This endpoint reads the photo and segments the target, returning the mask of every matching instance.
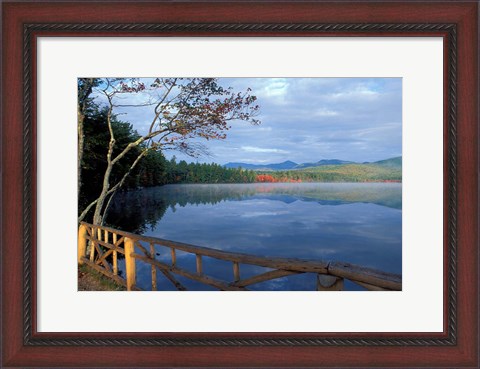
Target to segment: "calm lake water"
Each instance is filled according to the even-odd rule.
[[[288,183],[266,184],[172,185],[138,190],[117,194],[106,221],[126,231],[223,250],[266,256],[288,257],[348,262],[398,274],[402,273],[402,186],[398,183]],[[252,290],[316,290],[315,274],[302,274],[249,286]],[[231,263],[203,257],[203,272],[217,278],[229,280],[233,279]],[[147,290],[151,288],[151,275],[150,266],[137,261],[137,285]],[[195,256],[178,252],[177,265],[195,272]],[[247,277],[269,270],[264,268],[240,264],[241,278]],[[179,281],[190,290],[215,290],[198,283],[178,276]],[[162,274],[158,273],[158,290],[176,290]],[[157,247],[158,259],[170,263],[170,249]],[[345,281],[345,290],[355,290],[363,289]],[[124,263],[120,260],[119,268],[124,269]]]

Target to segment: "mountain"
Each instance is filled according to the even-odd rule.
[[[402,157],[400,156],[401,157],[396,157],[388,159],[378,161],[371,163],[374,164],[379,165],[387,167],[397,168],[401,168],[402,166]]]
[[[290,161],[285,161],[285,162],[273,164],[260,164],[260,165],[244,163],[234,162],[230,162],[224,165],[224,167],[229,168],[238,168],[240,167],[244,169],[255,170],[287,170],[295,168],[298,164],[294,162]]]
[[[336,159],[324,159],[326,160],[321,160],[315,163],[306,163],[300,164],[295,167],[295,169],[298,169],[310,167],[314,167],[326,165],[338,165],[349,164],[353,164],[355,163],[351,161],[347,161]]]
[[[374,162],[368,162],[360,163],[336,159],[324,159],[317,162],[311,162],[298,164],[289,160],[281,163],[261,164],[252,164],[237,162],[229,162],[223,166],[227,168],[240,168],[258,171],[270,171],[293,170],[301,170],[310,168],[314,168],[326,166],[339,166],[352,164],[359,165],[363,164],[376,165],[383,167],[393,168],[395,169],[402,168],[402,156],[399,157],[391,158]]]
[[[278,164],[271,164],[270,163],[269,168],[276,170],[285,170],[292,169],[298,166],[298,164],[294,162],[290,161],[286,161]]]

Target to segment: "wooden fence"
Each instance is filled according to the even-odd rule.
[[[156,238],[138,235],[103,226],[97,226],[83,222],[79,225],[78,244],[78,264],[85,264],[112,279],[129,290],[140,290],[136,284],[136,259],[151,265],[152,290],[157,290],[157,273],[161,273],[174,285],[177,290],[187,290],[176,277],[178,275],[213,287],[219,290],[236,291],[245,291],[251,285],[291,275],[305,273],[315,273],[317,277],[317,290],[324,291],[334,291],[343,290],[344,278],[369,290],[385,291],[402,290],[401,276],[346,263],[331,261],[323,261],[265,257],[224,251]],[[202,262],[204,256],[230,262],[232,266],[232,279],[227,281],[211,277],[204,270]],[[196,271],[191,271],[177,266],[177,251],[181,251],[195,256],[196,264]],[[272,270],[247,278],[241,278],[240,267],[243,263],[268,268]],[[161,261],[156,258],[155,245],[166,247],[170,252],[169,263]],[[119,277],[118,266],[118,253],[125,255],[125,278]]]

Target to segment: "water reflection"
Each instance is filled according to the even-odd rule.
[[[229,251],[249,253],[258,255],[344,261],[401,274],[401,203],[401,183],[323,184],[306,183],[298,184],[181,185],[171,185],[117,194],[108,217],[109,224],[127,231]],[[256,285],[255,290],[314,290],[316,285],[312,275],[297,275]],[[212,276],[228,280],[232,278],[231,264],[206,258],[204,262],[204,269]],[[148,289],[150,281],[150,267],[138,264],[138,283]],[[190,270],[195,268],[194,256],[188,255],[177,255],[178,262]],[[258,267],[241,265],[242,278],[259,272]],[[187,280],[179,278],[190,289],[209,290],[202,285],[198,286]],[[159,279],[159,289],[172,289],[168,282]],[[167,249],[156,251],[169,262]]]

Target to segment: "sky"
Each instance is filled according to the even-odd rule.
[[[205,143],[210,155],[192,158],[175,151],[163,152],[169,160],[174,154],[177,159],[189,162],[215,162],[221,164],[232,162],[241,162],[255,164],[277,163],[289,160],[299,163],[314,162],[324,159],[338,159],[358,162],[375,161],[402,155],[402,78],[220,78],[219,83],[225,87],[231,86],[236,91],[245,91],[248,87],[252,89],[251,94],[256,96],[260,111],[256,118],[262,122],[259,126],[240,121],[233,121],[225,140],[198,141]],[[132,123],[135,129],[143,134],[152,120],[152,106],[143,108],[122,108],[120,119]]]

